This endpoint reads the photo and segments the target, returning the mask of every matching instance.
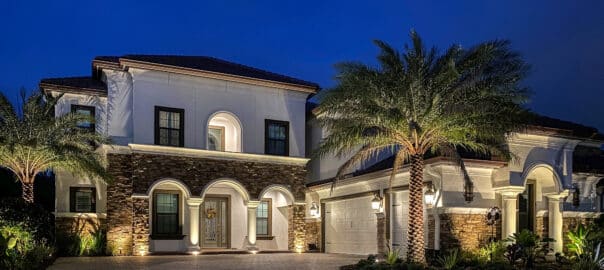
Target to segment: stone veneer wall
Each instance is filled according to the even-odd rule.
[[[100,219],[96,217],[88,217],[84,215],[80,217],[55,217],[55,228],[57,233],[71,234],[75,234],[81,236],[87,235],[91,235],[95,233],[100,230],[106,230],[106,224],[103,219]]]
[[[322,238],[321,233],[321,221],[320,219],[316,219],[312,218],[314,219],[308,219],[306,220],[305,229],[305,242],[308,249],[308,245],[312,244],[316,244],[317,251],[323,251],[321,250],[320,250],[322,245],[321,242]]]
[[[543,239],[543,238],[548,237],[549,229],[549,217],[546,215],[542,216],[539,216],[535,218],[535,233],[538,235]]]
[[[306,251],[308,248],[306,241],[306,233],[305,210],[305,205],[290,205],[288,213],[288,249],[291,251]]]
[[[590,217],[585,216],[583,217],[563,217],[563,225],[562,229],[563,237],[563,250],[566,254],[568,251],[567,246],[570,242],[570,241],[566,235],[571,230],[575,230],[578,225],[580,224],[587,225],[591,223],[598,216],[594,216]]]
[[[133,251],[138,254],[145,254],[149,252],[149,238],[150,234],[149,229],[149,224],[150,220],[149,213],[149,198],[133,198]]]
[[[276,183],[288,187],[297,201],[303,201],[305,197],[305,185],[307,172],[305,166],[229,160],[224,160],[153,154],[132,153],[134,154],[108,154],[108,170],[114,179],[107,189],[107,227],[108,251],[114,255],[137,255],[142,251],[147,252],[149,244],[149,198],[131,197],[135,194],[146,194],[151,185],[157,180],[169,178],[179,180],[186,185],[194,196],[200,196],[204,187],[214,180],[222,178],[234,179],[243,185],[253,200],[258,200],[261,190]],[[290,227],[290,249],[294,249],[296,245],[302,244],[307,250],[305,235],[304,206],[296,205],[291,210]]]
[[[113,176],[113,180],[107,187],[107,243],[108,253],[115,255],[132,255],[132,224],[133,226],[132,214],[133,210],[132,205],[132,177],[131,156],[122,154],[107,154],[108,166],[108,172]]]
[[[492,227],[487,225],[486,224],[484,215],[472,214],[440,214],[440,219],[441,249],[445,250],[453,248],[460,248],[464,250],[476,250],[492,236]],[[498,222],[495,226],[495,237],[500,240],[501,234],[501,222]]]

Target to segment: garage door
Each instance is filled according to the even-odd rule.
[[[377,224],[376,215],[373,209],[371,209],[372,196],[363,197],[329,202],[325,203],[325,246],[326,252],[331,253],[364,254],[373,254],[377,253]]]

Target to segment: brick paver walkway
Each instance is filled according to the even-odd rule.
[[[202,255],[197,256],[185,255],[130,257],[74,257],[60,258],[48,269],[55,270],[63,269],[68,270],[77,270],[96,269],[103,270],[122,269],[126,270],[131,269],[163,269],[172,270],[205,269],[213,269],[217,270],[224,269],[285,269],[289,270],[300,269],[337,269],[341,266],[357,262],[362,256],[336,254],[304,253],[305,254],[282,253],[275,253],[273,254],[236,254]]]

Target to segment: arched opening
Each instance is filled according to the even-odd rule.
[[[149,230],[151,234],[150,238],[150,252],[173,252],[185,250],[185,244],[183,240],[185,234],[189,231],[188,214],[186,211],[186,200],[191,197],[191,193],[186,185],[180,181],[172,179],[162,179],[155,182],[148,190],[147,194],[149,197]]]
[[[235,152],[242,152],[242,128],[239,119],[232,113],[223,111],[215,113],[209,118],[207,128],[207,149],[209,150]]]
[[[291,211],[290,206],[294,204],[295,198],[289,189],[281,185],[273,185],[264,189],[260,194],[259,199],[260,203],[256,211],[256,228],[257,246],[263,250],[288,250],[288,228],[289,224],[288,219],[289,211]]]
[[[250,199],[249,194],[243,185],[236,180],[228,179],[218,179],[208,184],[203,190],[201,195],[203,202],[200,208],[200,244],[202,249],[241,249],[245,247],[247,232],[247,203]]]
[[[525,229],[541,234],[545,234],[547,230],[549,219],[545,214],[549,209],[548,201],[548,196],[560,194],[562,185],[557,174],[552,167],[546,164],[537,164],[529,167],[523,179],[525,190],[518,195],[517,208],[518,217],[517,222],[517,231],[521,231]]]

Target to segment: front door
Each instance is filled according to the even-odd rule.
[[[535,208],[535,183],[527,183],[525,189],[523,193],[518,195],[518,233],[524,229],[534,232]]]
[[[203,204],[202,211],[202,227],[203,232],[202,241],[202,248],[229,248],[229,202],[227,197],[206,197]]]

